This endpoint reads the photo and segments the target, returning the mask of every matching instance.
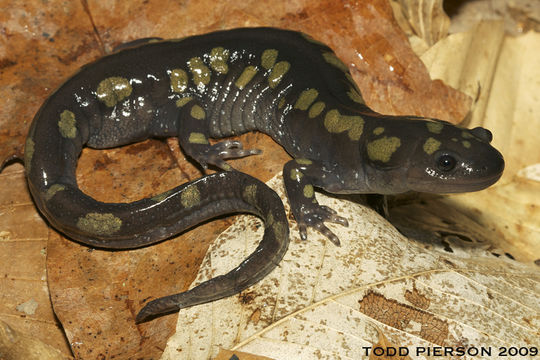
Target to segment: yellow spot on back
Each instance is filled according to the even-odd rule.
[[[199,204],[200,200],[200,193],[196,185],[191,185],[185,189],[181,194],[181,204],[186,208],[190,208]]]
[[[471,139],[476,138],[472,134],[465,130],[461,132],[463,133],[461,134],[464,139]]]
[[[327,63],[331,64],[332,66],[336,67],[346,73],[348,72],[348,67],[332,52],[326,52],[322,54],[322,55]]]
[[[60,115],[60,119],[58,122],[59,131],[62,137],[72,139],[76,137],[77,130],[76,125],[76,121],[74,113],[65,109]]]
[[[471,147],[471,143],[469,141],[465,140],[463,142],[462,140],[462,144],[465,148],[469,148]]]
[[[294,106],[295,109],[303,110],[307,110],[310,105],[314,102],[318,95],[318,91],[315,89],[311,88],[306,90],[302,91]]]
[[[309,198],[313,197],[314,195],[314,189],[312,185],[310,184],[306,185],[305,185],[303,189],[303,193],[304,197]]]
[[[54,196],[57,192],[65,190],[65,185],[59,184],[54,184],[48,188],[45,194],[45,200],[48,201]]]
[[[84,217],[80,217],[77,221],[77,227],[81,230],[94,235],[111,235],[119,231],[122,224],[122,220],[110,213],[87,213]]]
[[[351,116],[341,115],[338,110],[334,109],[327,112],[324,121],[325,128],[331,133],[340,133],[344,131],[348,131],[348,135],[351,140],[355,141],[359,140],[363,132],[364,121],[362,117],[357,115]]]
[[[171,190],[166,191],[151,198],[151,200],[157,202],[161,202],[167,199],[174,191],[174,189],[169,189]]]
[[[286,102],[286,98],[284,97],[282,97],[279,102],[278,104],[278,108],[280,109],[284,107],[282,106],[284,106]]]
[[[400,147],[401,143],[400,139],[396,137],[387,137],[386,136],[372,141],[367,144],[367,150],[368,156],[370,160],[375,161],[388,162],[395,151]]]
[[[298,180],[302,178],[303,177],[303,173],[299,170],[294,168],[290,170],[290,176],[291,180]]]
[[[254,66],[247,66],[243,71],[239,77],[237,79],[235,83],[236,87],[240,89],[241,90],[248,84],[255,75],[257,72],[257,68]]]
[[[198,120],[201,120],[205,118],[205,112],[203,108],[201,106],[197,105],[193,105],[192,109],[191,107],[190,115],[194,118]]]
[[[216,47],[211,50],[210,55],[210,67],[218,73],[222,74],[226,74],[228,71],[228,66],[227,62],[229,57],[229,50],[225,49],[222,47]]]
[[[311,165],[312,163],[312,161],[308,159],[304,158],[299,158],[295,159],[296,163],[300,164],[301,165]]]
[[[98,99],[102,102],[108,107],[113,107],[119,102],[131,95],[132,89],[131,85],[127,79],[122,77],[109,77],[99,83],[96,93]]]
[[[210,82],[211,72],[209,68],[204,64],[203,60],[199,57],[192,57],[188,62],[188,66],[192,74],[193,80],[198,89],[201,90]]]
[[[177,107],[182,107],[194,99],[191,97],[183,97],[185,98],[178,99],[175,104],[176,104]]]
[[[180,93],[184,92],[187,88],[188,84],[188,76],[186,72],[184,70],[180,69],[173,69],[172,71],[171,69],[169,76],[171,89],[173,92]]]
[[[325,107],[325,103],[320,101],[315,103],[309,108],[308,114],[309,118],[313,118],[317,116],[323,111]]]
[[[261,58],[261,63],[262,67],[268,70],[273,67],[276,61],[278,55],[278,51],[275,49],[267,49],[262,53]]]
[[[31,165],[31,163],[35,149],[35,144],[31,137],[29,135],[26,140],[25,147],[24,152],[25,150],[24,157],[24,163],[27,174],[30,173]]]
[[[205,135],[203,133],[193,132],[191,133],[190,134],[188,140],[189,143],[198,144],[209,144],[209,142]]]
[[[435,134],[440,134],[444,126],[442,123],[438,122],[427,121],[426,124],[428,131]]]
[[[423,150],[429,155],[433,154],[436,151],[440,148],[441,142],[431,137],[429,137],[426,141],[423,146]]]
[[[280,61],[273,67],[268,77],[268,82],[270,87],[273,88],[277,87],[278,85],[281,81],[283,77],[288,71],[290,68],[290,63],[285,61]]]
[[[221,164],[221,168],[222,170],[231,171],[233,169],[232,166],[227,163],[226,163],[222,165]]]
[[[373,134],[378,136],[379,135],[383,133],[385,129],[382,127],[378,127],[373,130]]]

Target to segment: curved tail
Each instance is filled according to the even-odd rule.
[[[96,247],[111,249],[127,249],[145,246],[168,238],[206,220],[222,215],[234,213],[251,213],[261,218],[265,225],[265,232],[262,240],[254,252],[239,265],[227,274],[214,278],[186,292],[157,299],[148,303],[136,317],[136,321],[140,322],[190,306],[212,301],[235,294],[256,283],[273,270],[282,259],[288,247],[289,239],[288,223],[283,205],[278,195],[262,182],[246,174],[233,171],[213,174],[177,187],[159,195],[130,203],[106,203],[100,202],[86,195],[75,185],[70,182],[49,184],[45,190],[38,191],[45,184],[34,184],[29,177],[29,186],[38,207],[53,226],[74,240]]]

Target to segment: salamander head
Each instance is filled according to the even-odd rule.
[[[504,159],[500,152],[490,145],[492,133],[483,128],[467,129],[441,121],[395,118],[384,121],[382,126],[372,130],[372,138],[367,139],[366,152],[368,165],[366,171],[370,185],[376,184],[380,180],[387,191],[374,191],[384,193],[397,193],[410,190],[419,192],[442,193],[471,192],[481,190],[495,183],[502,175],[504,168]]]

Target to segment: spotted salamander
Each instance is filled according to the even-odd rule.
[[[467,129],[437,120],[413,117],[383,116],[367,107],[347,68],[329,47],[302,33],[270,28],[246,28],[218,32],[176,40],[149,42],[139,46],[127,48],[89,64],[68,80],[43,104],[32,123],[26,143],[25,162],[29,187],[37,206],[53,227],[75,240],[94,247],[117,249],[137,248],[160,241],[212,217],[235,212],[251,212],[261,217],[265,224],[264,237],[257,249],[243,262],[229,273],[206,282],[189,291],[151,301],[138,314],[136,320],[141,321],[182,308],[232,295],[259,281],[279,263],[288,246],[288,225],[282,203],[274,192],[254,178],[233,170],[225,160],[260,153],[256,150],[245,150],[239,141],[227,140],[211,145],[209,138],[223,138],[255,130],[268,134],[294,158],[284,165],[283,174],[286,191],[302,238],[306,239],[306,228],[314,228],[336,244],[340,241],[323,223],[330,222],[347,225],[347,220],[328,207],[319,205],[314,195],[314,187],[333,193],[366,193],[393,194],[411,191],[446,193],[481,190],[498,181],[504,167],[503,156],[490,145],[492,134],[484,128]],[[204,168],[211,165],[226,171],[207,176],[153,197],[130,203],[102,203],[88,196],[78,188],[75,175],[77,160],[84,146],[100,149],[114,147],[154,137],[163,138],[176,136],[183,150]]]

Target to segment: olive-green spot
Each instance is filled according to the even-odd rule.
[[[268,82],[270,87],[273,88],[277,87],[283,78],[283,76],[287,73],[290,68],[290,63],[285,61],[280,61],[273,67],[268,77]]]
[[[275,238],[278,239],[286,239],[288,235],[288,224],[279,221],[275,221],[271,226],[274,233]]]
[[[222,170],[224,170],[228,171],[232,170],[232,166],[227,163],[226,163],[222,165],[221,166]]]
[[[351,87],[349,91],[347,93],[348,97],[353,101],[360,104],[365,104],[365,102],[361,94],[355,89]]]
[[[193,81],[199,90],[202,90],[210,81],[211,76],[211,72],[209,68],[204,64],[203,60],[199,57],[192,57],[188,62],[188,66],[192,74]]]
[[[257,185],[253,184],[254,185],[250,185],[246,186],[243,192],[243,197],[246,201],[248,204],[256,206],[257,202]]]
[[[464,139],[472,139],[476,137],[469,132],[465,130],[461,132],[463,133],[461,134]]]
[[[204,110],[201,106],[197,105],[193,105],[192,109],[191,107],[190,115],[194,118],[198,120],[202,120],[204,119],[206,115]]]
[[[218,73],[222,74],[226,74],[228,71],[228,66],[227,62],[229,58],[229,50],[225,49],[222,47],[216,47],[211,50],[210,55],[210,67]]]
[[[355,90],[359,92],[358,86],[357,85],[352,76],[348,71],[345,75],[346,77],[353,86]]]
[[[368,156],[370,160],[375,161],[388,162],[395,151],[400,147],[401,143],[400,139],[396,137],[385,137],[380,138],[372,141],[367,144],[367,150]]]
[[[77,221],[77,227],[81,230],[93,235],[111,235],[119,231],[122,225],[122,220],[110,213],[89,213],[83,217],[80,217]]]
[[[377,127],[373,130],[373,134],[379,136],[377,135],[381,135],[384,131],[385,130],[384,127]]]
[[[451,141],[456,142],[460,141],[456,138],[451,138]]]
[[[181,98],[176,101],[176,106],[180,108],[181,107],[182,107],[194,99],[191,97],[183,97],[185,98]]]
[[[75,115],[72,111],[64,110],[60,115],[60,119],[58,123],[59,130],[62,137],[71,139],[75,138],[77,132]]]
[[[186,72],[184,70],[180,69],[174,69],[170,71],[169,79],[170,77],[170,85],[173,92],[180,93],[184,92],[187,88],[188,84],[188,76]]]
[[[174,191],[174,189],[170,189],[170,190],[164,192],[154,196],[154,197],[151,198],[151,200],[157,202],[161,202],[168,198]]]
[[[31,163],[35,149],[35,144],[31,137],[29,135],[26,140],[24,152],[24,163],[26,170],[27,173],[29,173],[31,168]]]
[[[423,146],[423,150],[429,155],[433,154],[436,151],[440,148],[441,142],[431,137],[429,137],[426,141]]]
[[[110,77],[100,82],[97,88],[96,94],[99,100],[104,103],[108,107],[112,107],[129,96],[132,92],[132,87],[128,79],[121,77]]]
[[[310,184],[306,185],[305,185],[303,189],[303,193],[304,197],[309,198],[313,197],[314,195],[314,189],[312,185]]]
[[[282,106],[284,106],[286,102],[286,98],[284,97],[282,97],[279,102],[278,104],[278,108],[280,109],[284,107]]]
[[[240,89],[241,90],[248,84],[255,75],[257,72],[257,68],[254,66],[247,66],[242,72],[235,82],[236,87]]]
[[[318,96],[318,90],[314,89],[311,88],[306,90],[302,91],[294,106],[295,109],[304,110],[304,111],[308,109]]]
[[[190,134],[188,140],[189,143],[196,144],[209,144],[209,142],[205,135],[203,133],[193,132],[191,133]]]
[[[435,134],[440,134],[444,126],[442,123],[438,122],[428,121],[426,124],[428,131]]]
[[[261,63],[262,67],[268,70],[273,67],[276,61],[278,55],[278,51],[275,49],[267,49],[262,53],[261,58]]]
[[[351,140],[355,141],[359,140],[363,132],[364,122],[363,118],[357,115],[353,116],[341,115],[338,110],[334,109],[327,112],[324,121],[325,128],[332,133],[340,133],[344,131],[348,131],[348,135]]]
[[[308,159],[304,158],[297,158],[296,160],[295,158],[295,162],[301,165],[311,165],[312,163],[312,161]]]
[[[199,204],[200,202],[200,193],[196,185],[192,185],[188,187],[181,193],[181,204],[186,208],[190,208]]]
[[[462,144],[466,149],[467,147],[467,149],[471,147],[471,143],[469,141],[465,140],[463,142],[462,140]]]
[[[327,45],[320,41],[315,39],[309,35],[304,33],[300,33],[306,40],[314,44],[316,44],[322,46],[327,47]]]
[[[45,200],[48,201],[54,196],[57,192],[65,190],[65,185],[59,184],[54,184],[48,188],[45,194]]]
[[[290,179],[295,181],[299,180],[303,177],[303,173],[299,170],[294,168],[290,170]]]
[[[266,216],[265,225],[267,227],[272,226],[274,224],[275,220],[273,215],[272,212],[268,212],[268,215]]]
[[[309,108],[308,114],[309,118],[313,118],[317,116],[323,111],[325,107],[325,103],[320,101],[315,103]]]
[[[322,54],[322,55],[327,63],[331,64],[331,65],[336,67],[346,73],[347,73],[349,69],[348,68],[333,52],[326,52]]]

